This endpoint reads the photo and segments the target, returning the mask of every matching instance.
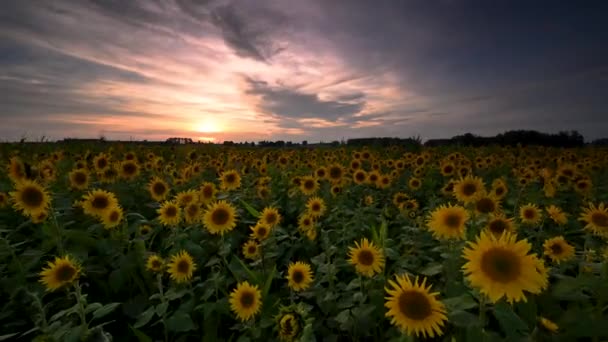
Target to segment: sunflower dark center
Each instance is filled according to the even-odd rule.
[[[267,230],[264,226],[260,226],[257,230],[257,234],[259,237],[263,237],[266,236],[267,232]]]
[[[591,215],[591,222],[595,225],[603,228],[608,227],[608,215],[602,212],[596,212]]]
[[[213,195],[213,188],[210,186],[205,186],[202,191],[203,197],[206,198],[211,198]]]
[[[494,212],[496,208],[496,205],[494,201],[490,198],[485,197],[480,199],[480,200],[476,202],[476,209],[481,213],[487,213]]]
[[[21,197],[22,200],[27,206],[32,207],[38,207],[42,205],[44,200],[43,194],[38,188],[34,187],[27,187],[23,189]]]
[[[586,189],[588,187],[588,183],[584,181],[582,181],[577,183],[577,187],[580,189]]]
[[[187,206],[187,214],[191,217],[193,217],[197,215],[199,211],[199,209],[198,205],[194,204]]]
[[[212,222],[217,225],[222,225],[226,224],[229,220],[230,216],[229,212],[226,209],[222,208],[216,208],[212,213],[211,218]]]
[[[295,270],[292,275],[292,279],[294,283],[298,284],[304,281],[304,273],[300,270]]]
[[[413,187],[415,187],[419,186],[419,182],[417,180],[413,180],[412,183],[411,183]]]
[[[86,183],[87,179],[86,174],[81,172],[78,172],[74,174],[74,182],[79,185]]]
[[[317,212],[321,210],[321,206],[320,204],[315,202],[311,206],[311,210],[315,212]]]
[[[178,212],[176,207],[174,206],[169,206],[166,210],[165,212],[166,216],[170,217],[174,217],[178,215],[177,214]]]
[[[470,196],[476,193],[477,189],[477,187],[475,184],[471,183],[465,183],[462,189],[463,194],[467,196]]]
[[[277,215],[275,213],[271,212],[265,216],[265,219],[266,223],[271,224],[272,224],[276,223],[277,219]]]
[[[444,172],[447,173],[451,173],[453,171],[453,167],[451,166],[445,166],[444,168]]]
[[[65,264],[60,266],[59,266],[57,270],[56,271],[56,276],[58,281],[63,282],[72,280],[72,279],[76,273],[76,268],[71,265]]]
[[[253,293],[248,291],[242,293],[239,299],[240,304],[243,308],[247,309],[253,306],[255,302],[255,297]]]
[[[551,250],[554,255],[559,255],[563,253],[563,249],[560,243],[555,243],[550,246],[550,248]]]
[[[534,219],[536,216],[536,211],[533,209],[525,209],[524,212],[524,217],[529,220]]]
[[[306,180],[304,183],[304,185],[305,189],[310,190],[314,188],[314,181],[310,180]]]
[[[455,229],[459,228],[461,224],[462,220],[462,219],[461,215],[454,213],[449,213],[451,214],[446,215],[444,221],[444,223],[448,228]]]
[[[369,179],[371,180],[369,181],[376,182],[378,178],[378,176],[374,174],[373,174],[371,175],[370,175]]]
[[[355,174],[357,175],[355,176],[357,181],[364,181],[365,179],[365,174],[363,172],[359,172]]]
[[[164,194],[166,190],[166,186],[162,183],[160,182],[156,182],[153,186],[153,191],[155,195],[162,195]]]
[[[497,187],[494,191],[496,195],[501,196],[504,192],[504,188],[502,187]]]
[[[256,253],[257,249],[257,247],[252,245],[251,244],[248,248],[248,252],[249,254],[253,254]]]
[[[190,263],[186,260],[180,260],[177,265],[177,267],[176,267],[178,272],[184,274],[184,273],[188,273],[190,269]]]
[[[116,222],[118,221],[120,216],[118,211],[112,211],[109,216],[109,220],[112,222]]]
[[[236,176],[233,174],[228,174],[225,179],[227,183],[234,183],[236,180]]]
[[[107,164],[107,160],[102,158],[97,161],[97,167],[101,169],[105,168],[106,167],[108,163]]]
[[[341,168],[337,167],[331,167],[329,171],[330,178],[334,179],[338,179],[341,178],[342,174],[342,172]]]
[[[92,207],[99,210],[106,209],[109,205],[109,199],[104,195],[100,195],[94,197],[91,203]]]
[[[432,307],[430,302],[426,295],[417,291],[413,291],[405,291],[401,293],[398,299],[398,303],[399,311],[405,316],[410,319],[415,320],[423,320],[432,315]]]
[[[501,234],[506,230],[508,229],[508,225],[503,220],[499,219],[490,222],[489,227],[490,231],[496,234]]]
[[[374,262],[375,261],[374,254],[369,250],[360,250],[357,257],[359,263],[365,266],[371,266]]]
[[[160,260],[153,260],[151,264],[152,268],[157,269],[161,267],[161,263]]]
[[[513,252],[509,250],[498,248],[493,248],[483,254],[481,260],[481,268],[484,274],[494,281],[502,283],[509,283],[519,278],[521,271],[521,266],[517,255]]]
[[[134,175],[137,170],[137,166],[133,163],[127,163],[123,165],[123,172],[127,175]]]
[[[323,178],[325,175],[325,170],[323,169],[319,169],[320,170],[317,170],[316,174],[318,175],[316,176]]]

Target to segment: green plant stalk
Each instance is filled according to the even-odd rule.
[[[485,295],[482,294],[480,297],[479,308],[479,319],[482,327],[486,326],[485,325]]]
[[[158,274],[157,277],[157,283],[159,291],[161,302],[161,303],[165,304],[166,300],[164,293],[162,281],[162,274]],[[164,341],[168,341],[168,331],[166,325],[165,318],[166,320],[166,309],[161,318],[163,325]]]
[[[64,255],[65,250],[64,249],[62,238],[62,231],[57,219],[55,210],[52,206],[50,209],[53,223],[57,236],[56,235],[57,247],[60,255]]]
[[[75,294],[77,298],[78,309],[79,318],[80,316],[81,325],[85,327],[85,331],[83,335],[86,336],[88,329],[88,324],[86,320],[85,309],[84,304],[82,298],[82,294],[81,287],[79,281],[76,281],[75,286],[74,284],[75,290]]]
[[[42,327],[41,326],[41,331],[46,334],[47,333],[48,323],[46,318],[46,314],[43,307],[39,297],[34,293],[30,292],[27,293],[33,298],[36,308],[40,311]]]

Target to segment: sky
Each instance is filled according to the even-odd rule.
[[[467,132],[487,136],[513,129],[531,129],[549,133],[576,129],[589,140],[608,136],[608,1],[424,0],[380,1],[356,0],[96,0],[52,1],[4,0],[0,14],[0,141],[76,138],[105,138],[113,140],[164,140],[170,137],[189,137],[196,141],[244,141],[281,140],[317,142],[366,137],[396,137],[447,138]]]

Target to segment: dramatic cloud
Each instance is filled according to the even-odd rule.
[[[421,136],[425,138],[446,137],[463,133],[493,134],[510,129],[532,129],[551,131],[577,129],[589,138],[606,135],[608,119],[603,110],[607,107],[608,69],[607,25],[602,15],[608,8],[604,2],[588,2],[585,7],[572,3],[537,2],[425,1],[328,1],[132,0],[68,0],[48,2],[8,0],[0,14],[0,137],[5,140],[46,136],[53,138],[105,135],[109,139],[164,139],[170,136],[183,136],[195,139],[236,140],[288,139],[312,141],[371,136]]]

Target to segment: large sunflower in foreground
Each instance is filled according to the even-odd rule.
[[[261,292],[256,285],[250,285],[246,280],[245,282],[239,283],[230,295],[229,303],[230,302],[231,309],[237,316],[239,320],[246,321],[252,318],[255,314],[259,312],[262,304]]]
[[[493,302],[499,301],[504,296],[508,302],[526,300],[524,291],[536,294],[540,293],[548,284],[547,275],[543,261],[530,254],[531,244],[524,240],[517,241],[514,235],[505,233],[498,239],[489,234],[482,232],[475,242],[469,242],[469,246],[465,248],[463,254],[467,262],[463,267],[463,271],[472,286],[477,288]]]
[[[480,195],[484,192],[485,188],[484,184],[481,178],[469,175],[468,177],[462,178],[454,183],[454,189],[453,187],[454,195],[457,200],[466,204],[470,203],[475,202]]]
[[[575,248],[569,244],[567,242],[562,236],[559,236],[546,240],[543,245],[544,251],[544,255],[548,256],[551,260],[559,264],[560,262],[569,260],[573,258],[575,253]]]
[[[350,263],[354,265],[357,272],[367,277],[371,277],[378,273],[382,272],[385,262],[384,256],[381,250],[377,248],[374,244],[369,242],[365,237],[361,242],[362,243],[355,242],[355,247],[349,247],[349,251]]]
[[[385,305],[388,309],[386,316],[391,318],[391,323],[396,326],[405,333],[418,336],[431,337],[439,336],[443,333],[441,329],[447,319],[445,305],[435,298],[438,294],[437,292],[430,292],[432,285],[426,286],[426,277],[419,283],[417,276],[413,283],[406,275],[396,276],[396,281],[391,280],[387,281],[392,288],[387,287],[385,290],[388,294]]]
[[[183,250],[177,254],[172,256],[168,265],[167,266],[167,271],[170,275],[170,278],[178,283],[184,283],[189,281],[192,277],[194,270],[196,270],[196,265],[193,260],[193,259],[189,253]]]
[[[84,196],[84,201],[82,202],[82,206],[84,213],[96,217],[102,217],[109,209],[114,207],[118,205],[118,200],[114,194],[104,190],[99,189],[95,189]]]
[[[589,203],[588,208],[584,208],[579,219],[580,220],[586,223],[584,228],[591,231],[594,235],[606,238],[608,238],[608,209],[603,202],[596,206],[592,203]]]
[[[180,223],[181,219],[181,209],[175,202],[171,201],[165,201],[157,211],[159,215],[158,219],[163,225],[168,226],[176,226]]]
[[[298,261],[289,265],[287,274],[286,278],[288,281],[288,285],[292,290],[297,291],[301,291],[307,289],[314,280],[310,265],[306,263]]]
[[[49,261],[46,268],[43,269],[39,274],[41,278],[40,281],[47,289],[47,291],[54,291],[72,283],[80,276],[80,272],[81,270],[79,264],[69,256],[62,257],[56,257],[54,261]]]
[[[210,205],[206,212],[204,213],[203,222],[208,231],[212,234],[218,234],[222,235],[234,229],[236,225],[236,209],[232,205],[225,201],[219,201]]]
[[[24,215],[34,217],[42,213],[45,213],[49,207],[51,198],[42,185],[30,180],[25,179],[16,183],[16,190],[10,193],[15,209],[22,211]]]
[[[465,226],[469,216],[465,208],[457,205],[455,206],[447,205],[449,206],[442,205],[433,211],[427,221],[427,227],[432,232],[433,236],[439,239],[462,239],[465,235]]]

